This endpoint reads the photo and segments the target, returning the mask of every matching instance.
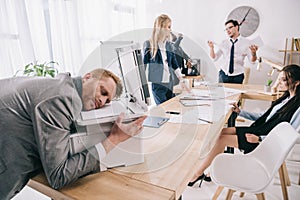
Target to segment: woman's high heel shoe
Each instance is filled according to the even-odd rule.
[[[199,176],[196,180],[193,181],[188,183],[188,186],[192,187],[197,181],[201,180],[201,182],[202,182],[205,176],[204,172],[203,174]]]
[[[211,182],[212,180],[210,176],[205,175],[204,181],[205,180],[207,182]]]
[[[195,180],[193,182],[189,182],[188,185],[188,186],[192,187],[196,182],[200,180],[199,187],[201,187],[201,185],[203,181],[203,180],[209,182],[211,182],[211,179],[208,175],[207,177],[204,173],[201,175]]]

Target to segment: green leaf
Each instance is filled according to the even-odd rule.
[[[267,82],[267,86],[271,86],[271,85],[273,81],[272,79],[268,79]]]
[[[58,65],[58,63],[54,61],[46,62],[42,63],[38,63],[38,61],[33,62],[35,63],[30,63],[26,65],[25,64],[24,70],[22,70],[24,75],[31,76],[48,76],[55,77],[55,76],[58,72],[58,71],[54,66],[54,65]],[[18,72],[14,75],[16,76]]]

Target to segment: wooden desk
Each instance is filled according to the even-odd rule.
[[[167,123],[157,129],[155,128],[145,128],[144,133],[145,137],[144,144],[145,162],[137,165],[112,169],[107,171],[84,177],[67,186],[60,190],[54,190],[49,187],[43,175],[36,176],[27,184],[32,188],[37,190],[54,199],[78,199],[82,200],[101,199],[178,199],[186,188],[189,181],[200,164],[201,149],[204,142],[209,142],[212,148],[213,142],[207,140],[209,131],[212,126],[211,124],[182,124]],[[166,116],[165,111],[170,110],[179,111],[183,114],[194,107],[183,107],[179,102],[177,97],[172,99],[149,111],[149,114],[155,116]],[[217,137],[226,121],[232,112],[229,110],[224,118],[220,123],[220,127],[215,132],[215,137]],[[240,94],[229,97],[233,100],[238,101],[242,96]]]
[[[64,198],[85,200],[95,199],[98,197],[109,197],[109,199],[177,199],[181,196],[193,174],[192,172],[196,170],[200,163],[200,149],[211,125],[200,125],[166,123],[159,128],[145,128],[143,134],[147,136],[144,142],[145,163],[127,167],[111,169],[108,171],[84,177],[70,185],[58,191],[51,189],[48,185],[45,177],[40,175],[32,179],[28,185],[37,190],[54,199],[59,199]],[[193,108],[182,107],[177,98],[173,99],[151,110],[150,114],[164,116],[166,110],[180,110],[181,113]],[[122,191],[119,193],[119,187]]]
[[[29,181],[28,185],[34,189],[48,196],[52,199],[74,200],[74,199],[78,200],[107,199],[115,200],[114,199],[168,199],[174,199],[174,192],[140,181],[106,171],[84,177],[69,185],[65,187],[61,190],[55,190],[50,187],[44,175],[40,174],[33,179]]]
[[[267,101],[275,101],[281,95],[280,93],[276,94],[272,94],[272,95],[264,93],[263,85],[253,85],[235,84],[231,84],[227,83],[222,85],[225,87],[236,89],[244,90],[247,92],[242,94],[241,98],[244,99],[260,100]]]

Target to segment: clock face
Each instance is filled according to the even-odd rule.
[[[254,33],[257,29],[259,24],[259,16],[257,11],[253,8],[249,6],[240,6],[242,7],[238,7],[231,11],[232,12],[228,15],[227,20],[231,19],[236,20],[240,23],[240,31],[239,29],[240,34],[244,37],[247,37]]]

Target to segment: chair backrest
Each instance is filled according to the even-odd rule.
[[[250,67],[245,67],[244,72],[244,79],[242,84],[248,84],[249,79],[250,75]]]
[[[244,70],[244,79],[242,83],[243,84],[248,84],[250,75],[250,67],[245,67]],[[242,99],[240,103],[240,107],[243,108],[245,103],[245,99]]]
[[[282,122],[272,129],[265,139],[261,143],[256,149],[247,155],[254,157],[264,164],[265,167],[268,172],[270,177],[273,177],[278,170],[292,148],[296,142],[299,135],[295,129],[287,122]]]

